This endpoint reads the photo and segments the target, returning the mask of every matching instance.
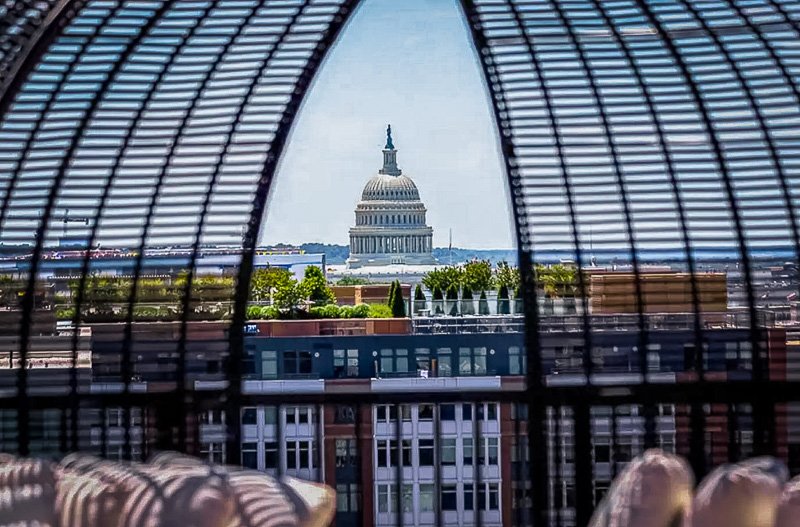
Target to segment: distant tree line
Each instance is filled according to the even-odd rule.
[[[422,283],[432,294],[432,314],[468,315],[475,314],[474,299],[475,295],[479,295],[478,314],[483,315],[489,314],[487,291],[497,290],[497,314],[510,314],[513,306],[514,312],[522,313],[521,277],[518,267],[510,265],[505,261],[499,262],[493,270],[490,260],[475,260],[461,265],[445,266],[430,271],[422,278]],[[533,271],[539,295],[546,299],[561,298],[575,298],[577,291],[577,272],[574,267],[561,264],[546,266],[538,263]],[[419,312],[425,309],[425,296],[419,285],[415,293],[414,311]]]
[[[84,281],[72,280],[68,283],[69,294],[57,294],[54,301],[57,319],[75,321],[77,304],[80,298],[81,315],[80,320],[84,322],[143,321],[180,321],[187,287],[189,288],[189,320],[226,320],[232,316],[235,277],[231,275],[192,275],[182,273],[174,277],[142,277],[135,284],[131,278],[102,275],[87,276]],[[250,304],[246,315],[252,319],[364,318],[386,318],[400,312],[395,305],[403,302],[401,291],[398,300],[387,299],[394,304],[347,306],[336,306],[336,299],[320,267],[310,266],[305,269],[303,280],[297,280],[289,270],[275,267],[259,268],[253,271],[250,287]],[[20,295],[24,290],[24,281],[0,276],[0,305],[7,308],[18,307]]]

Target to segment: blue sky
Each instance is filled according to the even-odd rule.
[[[495,130],[479,70],[458,6],[452,0],[365,0],[321,70],[298,118],[273,187],[262,237],[264,243],[300,242],[348,243],[348,228],[353,224],[355,207],[365,182],[381,168],[385,126],[391,122],[400,169],[417,183],[428,211],[428,222],[434,229],[434,245],[446,247],[451,227],[454,245],[473,248],[511,248],[513,243],[506,185],[495,136]]]

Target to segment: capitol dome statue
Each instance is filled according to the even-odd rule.
[[[396,158],[397,151],[392,143],[391,126],[387,126],[387,142],[383,151],[383,168],[367,182],[355,211],[355,225],[350,230],[350,256],[347,261],[347,267],[351,269],[367,266],[380,266],[393,264],[428,265],[437,263],[432,254],[432,228],[426,225],[426,209],[420,198],[419,192],[414,182],[398,168]]]

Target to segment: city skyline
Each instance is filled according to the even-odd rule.
[[[361,6],[321,70],[301,110],[273,185],[261,237],[263,244],[313,242],[348,245],[348,229],[354,225],[353,211],[365,184],[382,166],[381,153],[387,124],[392,124],[399,167],[417,183],[434,231],[434,247],[448,247],[451,228],[454,245],[478,249],[509,249],[514,246],[504,172],[497,146],[496,132],[478,66],[457,3],[414,0],[399,5],[385,0],[370,0]]]

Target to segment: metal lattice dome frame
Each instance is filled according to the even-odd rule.
[[[488,88],[503,156],[518,244],[527,329],[529,423],[542,422],[548,404],[573,404],[578,425],[582,401],[605,396],[607,401],[740,400],[768,408],[798,392],[794,382],[770,378],[759,318],[760,297],[754,264],[768,251],[796,263],[800,249],[797,203],[800,186],[800,28],[800,3],[793,0],[622,0],[614,3],[595,0],[462,0],[461,5]],[[18,2],[4,14],[0,32],[0,235],[3,255],[23,261],[26,275],[20,316],[8,330],[19,335],[17,351],[24,361],[35,335],[37,274],[49,265],[44,252],[70,213],[88,218],[74,323],[80,325],[82,296],[92,272],[91,247],[119,244],[137,255],[126,301],[132,314],[138,295],[138,278],[147,272],[149,247],[176,244],[190,247],[185,269],[194,269],[201,245],[231,242],[230,233],[244,232],[228,337],[227,379],[240,379],[248,291],[256,241],[273,177],[301,103],[323,59],[359,3],[354,0],[207,0],[194,3],[182,0],[55,0],[51,2]],[[589,383],[578,391],[545,387],[540,358],[540,317],[532,268],[538,254],[566,247],[578,265],[588,265],[587,240],[597,249],[626,247],[636,279],[635,295],[642,306],[641,252],[668,247],[694,277],[697,255],[711,249],[734,252],[743,284],[739,293],[753,351],[753,372],[748,391],[699,380],[678,393],[672,387],[642,382],[613,393]],[[29,410],[36,405],[78,405],[77,380],[73,374],[71,398],[43,403],[24,389],[6,406],[19,408],[20,451],[27,452]],[[183,357],[192,351],[189,313],[192,273],[183,288],[177,374],[185,374]],[[129,379],[136,338],[131,314],[119,341],[123,380]],[[690,315],[696,350],[703,347],[704,331],[697,280],[691,280],[694,306]],[[649,323],[641,308],[632,323],[642,354],[648,345]],[[535,465],[546,466],[545,436],[529,425]],[[579,317],[584,353],[589,353],[595,332],[588,317]],[[224,390],[233,409],[241,398],[239,382],[229,382]],[[770,435],[756,426],[756,449],[769,452]],[[118,400],[128,405],[133,397],[126,380]],[[544,485],[537,486],[535,503],[548,500]],[[28,371],[18,369],[18,386],[27,387]],[[179,382],[177,401],[186,405],[185,387]],[[754,412],[754,418],[769,420],[768,412]],[[76,355],[80,339],[77,332],[71,345]],[[592,492],[578,483],[579,498]],[[579,457],[577,470],[591,470]],[[577,287],[585,293],[583,273]]]

